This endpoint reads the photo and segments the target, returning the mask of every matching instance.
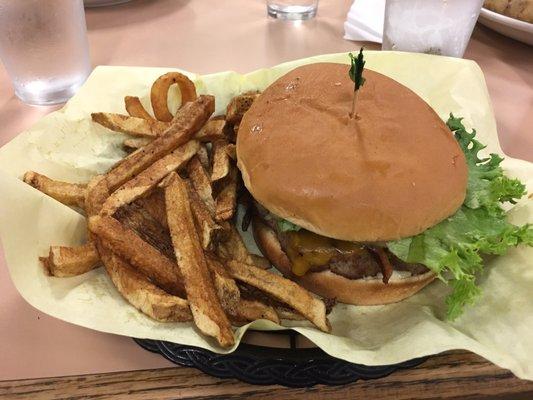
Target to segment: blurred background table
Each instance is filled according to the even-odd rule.
[[[31,392],[42,390],[37,396],[61,398],[78,391],[83,398],[130,394],[128,398],[204,398],[208,396],[252,396],[256,398],[351,398],[357,395],[387,398],[464,397],[533,398],[533,383],[518,380],[510,374],[471,354],[459,352],[434,357],[420,367],[378,380],[358,383],[338,388],[316,388],[308,390],[285,389],[278,387],[255,387],[231,380],[223,381],[206,376],[192,369],[177,368],[161,357],[142,350],[131,339],[95,332],[48,317],[29,306],[18,294],[12,284],[0,249],[0,379],[0,398],[36,398]],[[110,7],[88,9],[86,14],[92,65],[115,65],[177,67],[202,74],[228,70],[247,72],[286,61],[319,54],[355,50],[362,44],[343,40],[343,24],[351,1],[321,0],[317,18],[304,22],[277,21],[267,18],[264,0],[234,0],[230,2],[211,0],[135,0],[126,4]],[[485,74],[497,121],[500,141],[504,152],[510,156],[533,161],[533,48],[500,35],[478,25],[464,57],[477,62]],[[4,69],[0,64],[0,146],[44,116],[60,107],[36,107],[25,105],[17,99]],[[380,49],[378,44],[365,43],[367,49]],[[64,376],[91,374],[83,377]]]

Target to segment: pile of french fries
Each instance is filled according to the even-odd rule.
[[[30,170],[24,177],[25,182],[66,205],[75,207],[88,217],[89,241],[78,247],[51,246],[48,256],[40,259],[50,275],[65,277],[83,274],[102,264],[117,289],[128,302],[149,317],[162,322],[194,322],[201,332],[216,339],[220,346],[231,347],[235,341],[232,325],[238,326],[261,318],[280,324],[280,319],[307,319],[322,331],[330,331],[325,302],[293,282],[267,270],[270,266],[263,258],[249,253],[234,223],[237,204],[237,195],[241,182],[235,159],[235,140],[240,120],[258,93],[248,93],[235,97],[229,105],[225,116],[211,118],[214,108],[214,97],[207,95],[197,96],[194,84],[183,74],[172,72],[159,77],[153,84],[150,95],[154,117],[145,109],[138,97],[126,96],[125,101],[126,115],[107,113],[92,113],[93,121],[113,131],[130,135],[124,142],[124,148],[130,153],[104,174],[96,176],[85,185],[59,182]],[[173,116],[167,102],[168,91],[172,84],[178,84],[183,103]]]

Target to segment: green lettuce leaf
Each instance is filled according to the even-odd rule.
[[[298,231],[303,228],[287,220],[280,218],[278,218],[276,222],[277,222],[278,229],[283,232],[292,231]]]
[[[500,165],[502,158],[495,153],[486,158],[480,158],[479,152],[486,147],[475,139],[475,130],[468,132],[462,123],[462,119],[450,115],[447,125],[453,132],[465,155],[469,173],[465,202],[455,214],[419,235],[387,243],[389,250],[404,261],[424,264],[438,275],[440,279],[451,284],[452,292],[446,300],[448,318],[453,320],[463,312],[465,306],[473,303],[480,293],[475,281],[475,274],[483,268],[482,254],[502,255],[510,248],[523,243],[533,247],[533,227],[529,224],[522,226],[516,226],[506,222],[506,215],[500,204],[506,202],[514,203],[527,192],[525,187],[519,180],[506,177]]]

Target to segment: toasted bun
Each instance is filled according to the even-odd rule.
[[[450,131],[433,109],[411,90],[390,78],[370,70],[365,70],[366,82],[359,92],[357,103],[358,118],[349,118],[353,94],[353,83],[349,78],[347,64],[319,63],[296,68],[273,83],[255,101],[241,122],[237,142],[238,163],[245,185],[257,201],[273,213],[320,235],[348,241],[385,241],[416,235],[453,214],[464,201],[467,179],[467,168],[464,155]]]
[[[369,279],[347,279],[328,270],[319,272],[307,272],[304,276],[298,277],[291,273],[291,263],[287,256],[282,249],[275,232],[266,225],[258,218],[254,218],[253,229],[255,241],[265,257],[284,275],[309,290],[325,298],[334,298],[339,302],[358,305],[378,305],[398,302],[413,295],[435,279],[435,274],[431,272],[411,277],[403,278],[393,275],[386,285],[379,278]]]

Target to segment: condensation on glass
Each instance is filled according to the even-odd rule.
[[[83,0],[0,0],[0,58],[12,81],[16,95],[23,101],[30,104],[42,105],[62,103],[69,99],[85,81],[91,70],[88,47]]]
[[[434,54],[456,57],[462,57],[468,43],[484,0],[387,0],[385,10],[383,41],[382,49]]]

